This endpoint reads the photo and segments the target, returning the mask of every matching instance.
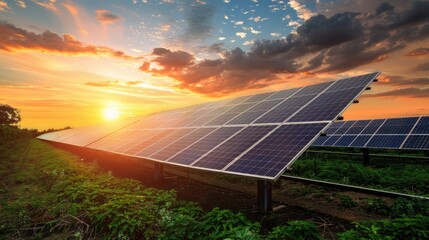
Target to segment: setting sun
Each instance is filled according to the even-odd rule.
[[[108,107],[103,110],[103,115],[105,119],[111,121],[116,120],[119,116],[120,113],[119,112],[117,108],[113,107]]]

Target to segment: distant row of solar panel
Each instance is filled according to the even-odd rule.
[[[42,135],[42,139],[76,145],[120,154],[189,167],[271,179],[275,179],[306,149],[322,130],[328,126],[373,80],[380,73],[371,73],[363,76],[270,93],[265,93],[208,103],[154,114],[143,118],[117,123],[117,127],[111,127],[109,131],[105,132],[105,127],[89,127],[64,131],[62,139],[60,134]]]
[[[313,144],[313,146],[357,147],[376,148],[410,149],[420,149],[422,150],[429,149],[429,117],[425,116],[420,117],[393,118],[387,119],[362,120],[352,121],[335,122],[326,130],[327,136],[320,136]]]

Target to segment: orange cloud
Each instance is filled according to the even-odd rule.
[[[9,8],[11,7],[9,7],[7,2],[5,2],[2,0],[0,0],[0,12],[5,12],[11,9]]]
[[[408,56],[412,56],[410,57],[417,56],[421,56],[429,54],[429,48],[418,48],[414,49],[405,55]]]
[[[0,36],[0,50],[11,52],[31,51],[52,53],[77,56],[82,55],[90,55],[107,56],[131,60],[140,59],[125,54],[124,52],[115,50],[107,47],[91,45],[79,41],[73,36],[69,34],[64,34],[62,37],[55,33],[48,31],[43,32],[42,34],[38,34],[24,30],[6,22],[0,20],[0,32],[2,33]]]

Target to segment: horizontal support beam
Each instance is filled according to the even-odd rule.
[[[330,182],[319,180],[304,178],[287,175],[282,175],[279,179],[288,180],[322,186],[335,188],[345,190],[357,192],[370,194],[375,195],[395,198],[400,197],[409,198],[413,198],[429,200],[429,198],[421,196],[401,193],[387,191],[381,190],[362,187],[344,184]]]

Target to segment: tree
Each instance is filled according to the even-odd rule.
[[[6,104],[0,104],[0,124],[4,124],[11,125],[15,124],[21,121],[21,118],[19,110],[10,106]]]

